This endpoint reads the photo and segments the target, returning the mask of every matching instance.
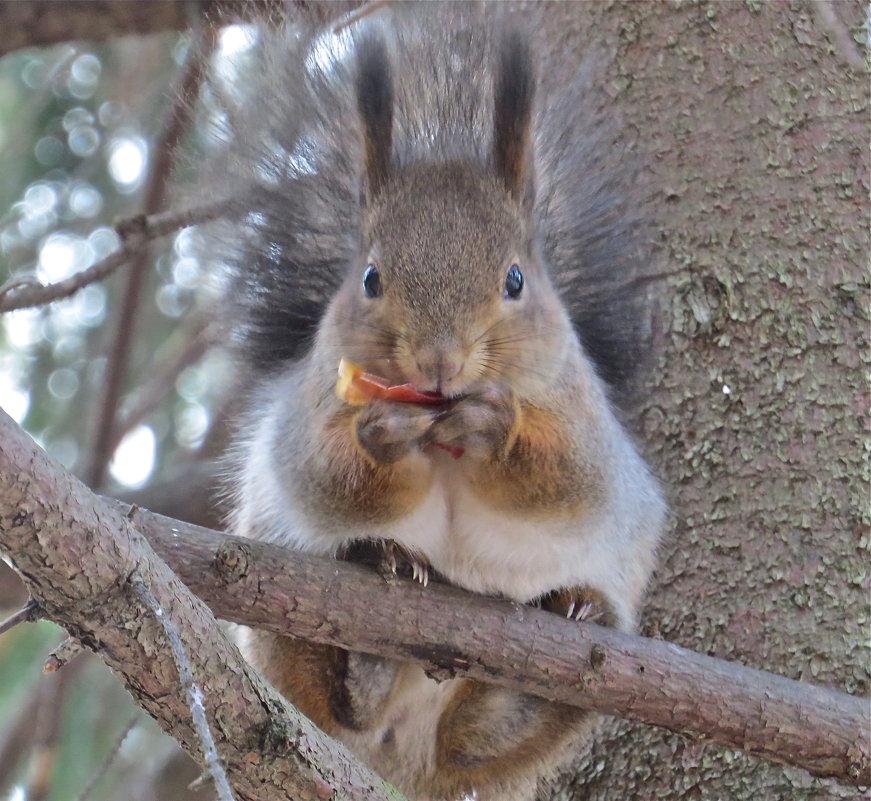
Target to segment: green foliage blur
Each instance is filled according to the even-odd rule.
[[[89,266],[118,246],[114,222],[139,212],[155,142],[174,99],[173,88],[190,43],[185,35],[167,34],[19,51],[0,59],[0,284],[33,277],[45,284],[61,280]],[[0,801],[74,801],[94,778],[100,778],[88,799],[208,799],[214,796],[209,785],[193,796],[185,787],[198,773],[172,740],[162,735],[99,660],[85,653],[55,675],[43,676],[40,666],[64,634],[49,623],[23,624],[0,636]],[[124,266],[109,279],[45,307],[0,315],[0,406],[17,421],[62,465],[83,476],[98,421],[100,395],[125,278]],[[135,406],[160,368],[185,346],[186,322],[198,305],[208,278],[197,257],[196,232],[185,231],[154,244],[142,308],[137,309],[134,345],[127,366],[127,384],[119,415]],[[145,488],[170,465],[195,457],[209,429],[217,375],[222,371],[221,356],[211,354],[184,369],[117,449],[110,471],[115,488]],[[18,578],[0,562],[0,620],[14,611],[23,599]],[[133,717],[137,720],[104,777],[98,771]],[[196,149],[201,127],[193,125],[186,135],[185,147]]]

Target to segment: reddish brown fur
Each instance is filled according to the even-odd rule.
[[[571,432],[559,412],[523,404],[514,429],[513,444],[503,460],[480,464],[471,479],[477,494],[495,508],[527,516],[546,515],[552,517],[576,514],[582,507],[596,503],[604,490],[601,473],[592,464],[587,471],[579,470],[576,459],[567,448],[571,442]]]
[[[326,471],[307,472],[313,484],[312,503],[322,507],[321,513],[327,516],[341,515],[352,524],[356,522],[377,523],[395,519],[405,514],[417,504],[429,485],[423,470],[414,471],[376,462],[358,443],[356,435],[356,421],[361,411],[345,407],[339,410],[330,420],[325,429],[325,437],[323,441],[324,456],[330,468]]]

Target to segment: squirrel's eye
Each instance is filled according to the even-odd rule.
[[[370,263],[365,270],[363,278],[363,286],[365,294],[368,298],[375,298],[381,296],[382,292],[380,277],[379,273],[375,265]]]
[[[512,265],[508,271],[505,282],[505,294],[508,298],[515,299],[519,298],[522,292],[524,281],[522,273],[517,265]]]

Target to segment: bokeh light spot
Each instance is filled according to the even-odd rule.
[[[121,484],[130,487],[140,487],[146,482],[154,467],[156,454],[156,439],[153,431],[148,425],[141,425],[128,432],[117,448],[110,463],[109,470],[112,477]]]
[[[108,168],[112,179],[118,184],[121,191],[131,192],[137,188],[142,179],[146,163],[147,149],[145,143],[140,139],[124,138],[114,140],[110,143]]]

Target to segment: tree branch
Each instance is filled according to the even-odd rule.
[[[342,797],[354,801],[396,801],[395,791],[357,762],[341,745],[324,735],[259,678],[224,637],[209,609],[189,592],[115,504],[106,503],[54,463],[5,413],[0,412],[0,548],[8,554],[46,618],[59,624],[102,658],[127,686],[136,701],[202,764],[203,748],[190,722],[190,710],[164,630],[134,587],[136,581],[146,586],[179,634],[189,657],[193,681],[202,691],[202,702],[222,761],[237,797],[246,801]]]
[[[70,665],[60,676],[47,677],[32,688],[22,703],[18,711],[5,720],[3,729],[0,733],[0,798],[8,798],[20,775],[26,773],[26,769],[19,769],[20,763],[27,757],[31,762],[38,759],[37,751],[39,747],[38,740],[39,731],[34,722],[44,718],[46,706],[52,706],[55,715],[60,711],[56,702],[76,687],[85,664],[85,659]]]
[[[535,608],[470,594],[438,583],[425,588],[409,580],[390,585],[373,569],[238,538],[138,510],[135,524],[180,577],[220,617],[243,624],[363,652],[419,662],[435,679],[462,676],[665,728],[698,739],[740,749],[770,761],[791,765],[850,784],[871,783],[868,701],[689,651],[671,643],[629,635],[590,624],[579,624]]]
[[[215,786],[219,801],[234,801],[233,793],[218,754],[203,702],[203,691],[196,683],[188,655],[177,628],[163,609],[157,599],[142,581],[135,579],[130,583],[137,594],[159,622],[168,641],[182,687],[188,700],[193,725],[202,747],[202,758]]]
[[[122,731],[117,737],[112,747],[97,770],[90,778],[87,785],[77,797],[75,801],[88,801],[94,790],[107,773],[110,768],[117,758],[119,754],[124,742],[129,734],[140,720],[141,714],[137,711],[129,720]]]
[[[148,371],[149,377],[132,395],[129,412],[120,416],[116,423],[107,451],[113,453],[127,433],[154,411],[175,386],[175,382],[186,369],[200,361],[218,340],[220,326],[205,314],[192,314],[174,331],[166,348],[170,353],[164,360],[156,363]]]
[[[201,0],[193,4],[188,0],[170,0],[158,3],[133,3],[114,0],[17,0],[0,4],[0,55],[24,47],[49,45],[72,40],[97,41],[119,36],[134,34],[142,35],[173,30],[180,31],[187,29],[191,21],[191,7],[198,8],[204,16],[218,18],[225,16],[243,19],[262,13],[263,4],[246,2],[242,0]]]
[[[107,359],[88,468],[85,472],[86,481],[91,487],[100,488],[103,484],[112,453],[111,446],[117,423],[118,409],[127,374],[128,360],[140,311],[143,305],[140,300],[150,266],[149,249],[144,247],[138,250],[128,269],[121,301],[114,313],[112,344]],[[164,203],[173,166],[181,139],[190,122],[204,76],[204,70],[217,42],[217,29],[203,26],[194,37],[173,94],[173,100],[158,138],[152,146],[153,159],[143,194],[143,211],[145,215],[157,213]]]
[[[419,662],[435,679],[464,676],[658,726],[852,784],[871,784],[867,701],[703,655],[661,641],[636,637],[593,625],[574,623],[538,609],[474,595],[437,583],[425,588],[407,580],[388,583],[372,569],[225,535],[95,496],[53,464],[6,415],[0,415],[0,488],[0,496],[0,545],[10,552],[41,607],[79,636],[82,614],[92,615],[90,603],[105,593],[117,595],[114,615],[101,615],[101,634],[129,656],[114,660],[144,707],[158,718],[166,713],[141,695],[142,665],[140,647],[118,621],[130,616],[122,604],[131,602],[124,590],[132,571],[143,577],[170,572],[150,554],[148,569],[128,556],[100,579],[104,589],[91,588],[87,604],[74,598],[63,581],[79,584],[84,553],[90,554],[98,520],[114,548],[122,547],[112,529],[128,531],[134,539],[143,534],[183,581],[224,619],[364,652]],[[219,680],[200,674],[197,679],[210,694],[228,692]],[[198,637],[198,664],[215,663],[209,653],[209,638]],[[32,570],[49,555],[52,567],[37,584]],[[239,656],[225,657],[231,679],[239,681]],[[186,719],[181,709],[174,708],[175,721]],[[166,652],[148,655],[166,662]],[[220,702],[211,696],[210,711]],[[178,699],[177,681],[171,693]]]
[[[184,31],[191,25],[191,8],[198,10],[202,17],[214,24],[270,19],[278,20],[285,16],[317,22],[327,21],[358,5],[360,1],[307,2],[303,0],[257,0],[165,0],[158,2],[137,3],[117,0],[15,0],[15,2],[0,2],[0,55],[25,47],[50,45],[73,40],[97,41],[119,36],[135,34],[143,35],[168,31]]]
[[[105,278],[119,267],[128,262],[150,241],[169,234],[186,227],[204,222],[219,216],[224,210],[224,205],[220,203],[179,212],[167,212],[151,215],[137,215],[114,226],[122,239],[122,247],[91,266],[61,281],[46,286],[29,279],[16,279],[0,288],[0,312],[4,312],[42,305],[71,296],[80,289]]]
[[[19,624],[26,622],[31,622],[39,618],[37,603],[30,600],[19,610],[11,615],[0,623],[0,634],[2,634]]]

